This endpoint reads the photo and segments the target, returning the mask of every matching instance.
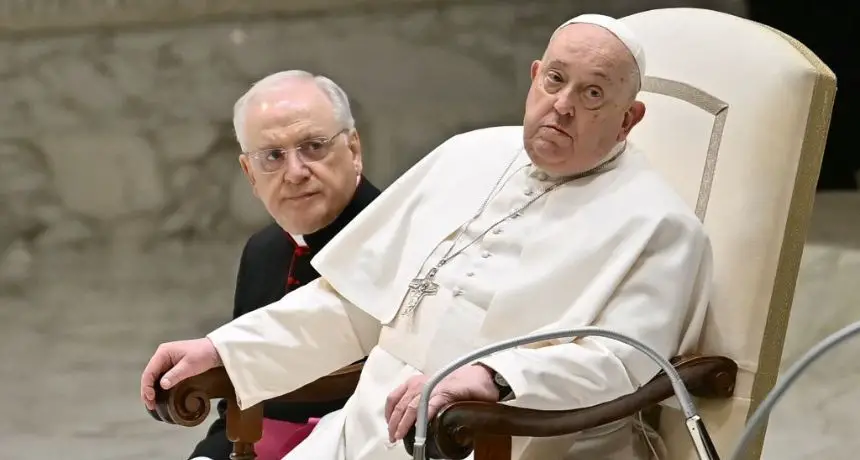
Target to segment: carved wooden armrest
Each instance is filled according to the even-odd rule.
[[[210,399],[227,399],[227,438],[234,443],[235,460],[254,460],[253,444],[261,439],[263,413],[261,403],[243,411],[239,409],[232,384],[226,371],[222,366],[183,381],[166,391],[156,385],[156,409],[149,412],[152,417],[163,422],[184,426],[197,426],[207,418],[211,409]],[[363,363],[355,363],[334,372],[285,395],[269,400],[280,402],[325,402],[346,399],[352,395],[356,387],[363,367]]]
[[[444,407],[429,424],[426,445],[428,458],[457,460],[465,458],[475,449],[475,459],[510,458],[510,436],[535,437],[549,437],[569,434],[604,425],[635,414],[675,395],[668,376],[662,370],[656,377],[633,393],[592,407],[559,411],[546,411],[518,408],[502,404],[477,402],[459,402]],[[689,392],[694,396],[704,398],[727,398],[733,395],[738,365],[730,359],[719,356],[679,356],[671,361],[681,376]],[[411,455],[414,439],[414,428],[404,440],[406,449]]]
[[[156,387],[156,409],[148,412],[158,421],[185,426],[196,426],[203,422],[210,412],[210,399],[232,399],[235,403],[235,392],[224,367],[219,367],[182,381],[173,388],[166,391]],[[309,403],[334,401],[350,397],[354,391],[364,363],[356,363],[338,370],[287,394],[268,400],[280,402],[305,402]]]

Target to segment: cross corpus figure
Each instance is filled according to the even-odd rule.
[[[435,267],[430,270],[424,278],[419,277],[415,278],[410,282],[407,294],[408,300],[403,316],[409,315],[416,310],[425,297],[435,295],[438,291],[438,285],[433,280],[438,269]]]

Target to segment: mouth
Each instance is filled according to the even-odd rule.
[[[555,125],[542,125],[541,127],[549,130],[566,137],[571,138],[573,137],[569,134],[563,129]]]
[[[294,196],[288,197],[285,198],[286,201],[293,202],[298,202],[303,201],[316,196],[319,192],[309,192],[307,193],[299,194]]]

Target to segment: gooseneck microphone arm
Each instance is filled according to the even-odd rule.
[[[597,336],[612,339],[628,345],[643,353],[656,362],[667,375],[678,399],[686,420],[687,427],[700,460],[720,460],[717,453],[693,402],[680,376],[670,362],[642,342],[617,332],[595,327],[583,327],[535,334],[520,337],[489,345],[462,357],[439,371],[426,382],[422,392],[417,412],[416,431],[413,453],[413,460],[425,460],[426,440],[428,425],[427,416],[431,392],[441,380],[459,368],[491,354],[524,345],[552,339]]]

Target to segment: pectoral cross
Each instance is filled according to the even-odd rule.
[[[416,310],[425,297],[435,295],[438,291],[438,284],[433,280],[439,268],[435,267],[430,269],[426,276],[413,279],[410,283],[407,293],[407,300],[406,307],[401,315],[404,316],[409,316]]]

